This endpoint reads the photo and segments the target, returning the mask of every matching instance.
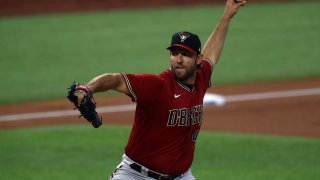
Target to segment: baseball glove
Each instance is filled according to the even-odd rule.
[[[81,115],[79,117],[83,116],[86,120],[87,120],[96,128],[100,127],[102,124],[102,118],[100,118],[96,111],[96,103],[94,100],[92,93],[89,88],[84,85],[80,83],[73,83],[69,89],[67,98],[75,105],[75,109],[79,110]]]

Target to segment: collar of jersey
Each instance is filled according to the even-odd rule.
[[[181,86],[181,87],[189,92],[193,92],[194,90],[194,85],[192,89],[190,89],[185,85],[179,81],[176,82]]]

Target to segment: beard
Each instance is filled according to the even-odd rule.
[[[183,68],[185,68],[185,72],[181,72],[177,71],[178,70],[174,67],[176,66],[171,65],[171,69],[174,75],[178,81],[183,82],[187,81],[189,78],[193,77],[197,68],[197,66],[196,65],[192,67],[189,69],[185,67]]]

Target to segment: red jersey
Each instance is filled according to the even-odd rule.
[[[174,175],[183,173],[189,169],[193,161],[196,139],[199,132],[202,121],[203,111],[203,99],[206,91],[209,86],[212,72],[212,66],[210,61],[204,60],[201,65],[197,70],[196,75],[196,80],[192,90],[188,89],[185,85],[176,80],[175,76],[171,70],[167,70],[158,75],[142,74],[122,74],[125,79],[128,88],[131,94],[129,96],[137,103],[134,122],[128,143],[125,150],[127,156],[138,163],[154,171],[161,173]]]

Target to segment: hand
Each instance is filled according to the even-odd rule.
[[[81,90],[77,90],[72,94],[75,94],[73,95],[77,97],[77,102],[78,106],[80,106],[80,102],[81,104],[83,98],[85,97],[87,93],[85,91]]]
[[[236,14],[238,10],[241,6],[245,6],[246,2],[246,0],[227,0],[226,6],[224,14],[224,18],[230,19]]]
[[[80,83],[76,83],[74,89],[73,94],[77,99],[77,104],[79,107],[83,99],[87,94],[91,93],[91,90],[85,85]]]
[[[75,109],[79,110],[81,115],[79,116],[82,116],[87,120],[96,128],[100,127],[102,123],[102,119],[101,119],[96,111],[96,103],[94,100],[91,90],[86,86],[80,83],[73,83],[70,88],[69,88],[67,97],[71,103],[75,104]]]

